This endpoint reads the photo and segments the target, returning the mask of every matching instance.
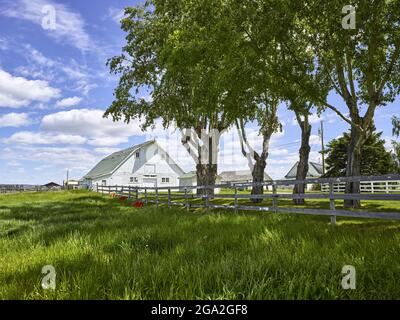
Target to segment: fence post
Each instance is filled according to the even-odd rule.
[[[332,182],[330,182],[329,185],[329,192],[330,206],[330,210],[334,211],[335,209],[334,191],[334,187]],[[336,225],[336,216],[332,214],[330,220],[332,225]]]
[[[171,208],[171,189],[172,188],[168,187],[168,208]]]
[[[272,186],[273,196],[272,200],[273,204],[273,209],[276,214],[277,210],[277,186],[275,182],[274,182]]]
[[[208,194],[208,186],[206,186],[204,190],[206,190],[202,193],[204,194],[205,192],[205,207],[208,212],[209,201]]]
[[[235,196],[234,200],[235,214],[237,214],[238,210],[238,203],[237,192],[237,188],[236,184],[234,184],[234,188]]]
[[[189,206],[188,199],[187,188],[185,187],[184,191],[185,189],[185,202],[186,210],[189,211]]]
[[[136,186],[136,200],[140,199],[139,198],[138,186],[137,188]]]
[[[387,180],[385,184],[386,190],[386,194],[389,194],[389,183]]]
[[[131,187],[129,184],[128,189],[128,197],[130,200],[131,196]]]
[[[144,188],[145,192],[145,203],[147,206],[148,202],[147,193],[147,188]]]
[[[158,187],[155,187],[156,195],[156,205],[158,208]]]
[[[109,186],[108,189],[108,193],[110,196],[111,192],[111,186]]]

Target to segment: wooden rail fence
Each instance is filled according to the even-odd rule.
[[[55,186],[49,187],[45,185],[21,185],[13,184],[15,185],[7,184],[0,184],[0,194],[20,193],[25,192],[47,192],[65,190],[65,188],[60,186]]]
[[[28,192],[32,192],[45,191],[50,189],[45,188],[42,186],[36,186],[30,185],[32,186],[18,185],[0,185],[0,194],[17,193]]]
[[[221,184],[210,186],[186,186],[164,187],[148,187],[95,185],[95,191],[104,194],[113,194],[141,200],[146,204],[153,203],[157,205],[165,204],[169,207],[174,206],[183,206],[188,210],[191,208],[217,208],[235,210],[268,211],[276,213],[288,213],[330,216],[332,224],[336,224],[336,216],[364,218],[400,219],[400,202],[399,205],[399,212],[374,212],[363,210],[352,210],[336,209],[336,201],[341,200],[369,200],[392,201],[400,201],[400,193],[383,193],[376,192],[372,194],[359,193],[353,194],[347,194],[335,191],[334,185],[339,183],[378,181],[383,182],[400,181],[400,175],[386,175],[384,176],[326,178],[299,180],[284,180],[270,181],[262,183],[233,183]],[[329,200],[329,209],[296,208],[292,207],[279,207],[279,199],[325,199]],[[292,186],[297,184],[326,184],[329,186],[328,191],[317,193],[294,194],[290,193],[279,193],[279,187]],[[237,190],[257,185],[268,186],[272,186],[272,192],[267,192],[261,195],[239,194]],[[261,202],[253,205],[240,205],[239,199],[255,199],[272,199],[272,205],[268,206],[263,206]],[[233,204],[227,205],[216,204],[211,202],[214,199],[231,199]],[[232,190],[232,193],[226,194],[212,194],[209,190],[223,189],[221,188]],[[202,189],[203,193],[198,195],[190,192],[195,189]],[[189,203],[190,199],[202,199],[201,203]]]

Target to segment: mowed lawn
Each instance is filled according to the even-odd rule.
[[[400,299],[400,222],[394,221],[338,218],[338,225],[334,227],[328,224],[329,217],[307,216],[284,214],[220,211],[188,211],[181,209],[149,206],[139,209],[110,197],[83,191],[71,192],[33,193],[0,196],[0,299],[350,299]],[[56,270],[56,291],[44,290],[41,286],[43,265],[53,265]],[[353,265],[356,269],[356,290],[344,290],[341,286],[343,265]],[[386,205],[382,203],[375,204],[374,210],[400,210],[399,204],[392,202]]]

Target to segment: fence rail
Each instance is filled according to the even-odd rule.
[[[374,212],[363,210],[350,210],[336,209],[336,201],[341,200],[369,200],[392,201],[400,201],[400,193],[391,193],[383,191],[383,193],[373,193],[369,194],[363,193],[345,194],[339,189],[335,188],[335,184],[350,182],[372,182],[379,181],[379,183],[394,182],[400,181],[400,175],[388,175],[384,176],[358,177],[325,178],[298,180],[284,180],[270,181],[262,183],[230,183],[207,186],[142,187],[132,186],[117,186],[95,185],[95,191],[104,194],[113,194],[129,198],[140,199],[146,204],[152,203],[158,205],[163,204],[169,207],[176,206],[184,207],[188,210],[191,208],[215,208],[233,210],[237,212],[238,210],[267,211],[278,213],[288,213],[331,216],[331,223],[336,223],[336,216],[348,217],[367,218],[396,219],[400,220],[400,202],[399,205],[399,212]],[[292,207],[279,207],[279,199],[325,199],[329,200],[329,209],[296,208]],[[327,184],[329,188],[325,188],[319,193],[292,194],[290,193],[279,193],[279,186],[292,186],[298,184],[310,184],[310,183],[323,185]],[[243,194],[238,194],[238,189],[256,186],[272,186],[272,191],[261,195]],[[239,199],[272,199],[272,205],[264,206],[260,203],[252,205],[244,205],[239,203]],[[232,204],[227,205],[213,203],[210,201],[216,199],[232,199]],[[231,193],[223,194],[216,194],[210,191],[223,188],[231,191]],[[201,194],[194,194],[190,191],[195,190],[202,190]],[[191,203],[189,202],[197,198],[202,203]]]
[[[30,186],[24,185],[0,185],[0,194],[20,193],[25,192],[32,192],[47,191],[60,190],[58,189],[52,188],[48,188],[44,186],[38,185],[28,185]]]

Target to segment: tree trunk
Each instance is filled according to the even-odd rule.
[[[218,148],[220,133],[216,134],[210,130],[210,134],[206,135],[207,134],[202,135],[203,142],[208,142],[208,148],[203,145],[199,151],[199,160],[197,166],[196,164],[197,183],[198,186],[209,186],[209,188],[201,189],[197,189],[197,195],[205,195],[214,196],[214,187],[216,183],[217,171],[217,160]]]
[[[299,161],[296,174],[296,180],[302,180],[306,179],[309,167],[308,164],[310,149],[309,141],[311,133],[311,125],[309,125],[308,119],[309,118],[305,117],[304,121],[299,122],[301,130],[301,145],[299,151]],[[306,184],[296,184],[293,190],[293,194],[305,194]],[[293,199],[294,204],[299,205],[305,205],[305,199]]]
[[[214,185],[216,184],[217,168],[217,164],[202,164],[200,163],[196,165],[197,185],[200,186],[209,186],[211,187],[206,189],[208,190],[202,189],[197,189],[197,195],[205,195],[207,194],[213,196],[214,194]]]
[[[354,177],[362,175],[360,171],[361,165],[361,148],[363,140],[362,134],[357,128],[351,127],[351,137],[350,144],[348,148],[347,160],[346,173],[346,177]],[[360,194],[360,182],[347,182],[345,190],[346,194]],[[345,200],[343,205],[347,208],[360,208],[360,200]]]
[[[197,186],[211,186],[208,188],[200,188],[196,190],[197,195],[214,195],[214,190],[216,182],[219,139],[224,129],[221,125],[219,129],[211,129],[206,133],[201,126],[197,126],[194,130],[188,129],[182,132],[182,137],[181,142],[196,163],[196,170]],[[203,143],[202,144],[198,143],[200,138]]]
[[[264,175],[266,164],[266,160],[260,158],[256,160],[253,167],[252,174],[253,183],[263,183],[264,181]],[[253,185],[251,192],[252,195],[262,195],[264,190],[263,186],[261,185]],[[254,203],[258,203],[262,201],[264,199],[262,198],[252,198],[252,202]]]

